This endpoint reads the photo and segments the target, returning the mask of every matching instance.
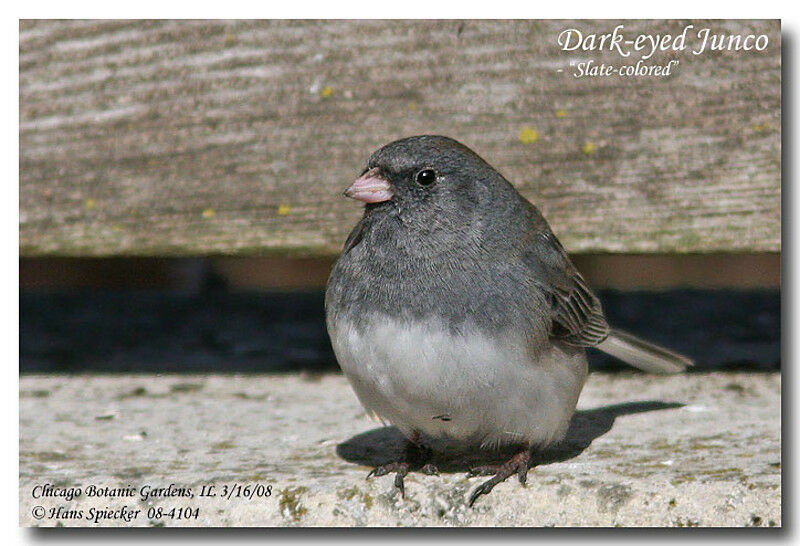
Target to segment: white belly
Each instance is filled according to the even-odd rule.
[[[470,444],[495,445],[517,443],[539,446],[560,440],[567,428],[587,373],[585,353],[582,349],[549,345],[537,355],[532,354],[524,340],[510,338],[496,339],[477,333],[452,334],[439,323],[409,323],[376,316],[361,330],[341,321],[328,325],[331,341],[338,360],[361,402],[369,412],[392,423],[409,437],[418,432],[431,438]]]

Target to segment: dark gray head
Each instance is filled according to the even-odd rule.
[[[361,177],[345,192],[347,196],[367,203],[367,213],[382,213],[397,214],[407,220],[418,220],[424,222],[442,220],[442,215],[459,216],[474,211],[479,202],[499,198],[513,199],[515,191],[494,169],[474,152],[462,144],[448,137],[431,135],[425,135],[406,138],[389,143],[372,154]]]
[[[470,149],[454,140],[443,136],[416,136],[392,142],[372,154],[361,177],[346,191],[347,196],[367,203],[364,216],[352,231],[332,271],[327,293],[329,320],[335,321],[337,313],[348,313],[350,321],[377,311],[390,316],[401,314],[415,317],[436,316],[457,330],[468,320],[484,325],[492,332],[511,327],[520,328],[530,317],[541,299],[529,277],[529,268],[521,257],[531,234],[531,205],[494,169]]]

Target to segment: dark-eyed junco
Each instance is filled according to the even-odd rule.
[[[471,494],[470,503],[516,472],[524,482],[532,450],[563,439],[587,374],[585,347],[595,347],[647,372],[675,373],[692,364],[690,359],[608,327],[600,304],[541,215],[504,177],[466,146],[444,136],[416,136],[392,142],[372,154],[362,174],[344,194],[366,203],[363,217],[350,234],[330,276],[326,294],[327,325],[336,358],[366,410],[397,427],[409,440],[409,455],[425,438],[467,446],[517,446],[517,454]],[[378,467],[372,475],[396,472],[395,484],[401,489],[411,461],[403,460]]]

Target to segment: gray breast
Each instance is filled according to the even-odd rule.
[[[452,238],[447,245],[431,246],[423,240],[402,234],[402,227],[391,229],[387,226],[372,226],[359,236],[359,242],[338,258],[329,281],[326,302],[329,315],[342,316],[357,323],[367,314],[378,313],[386,316],[419,319],[436,318],[454,332],[461,331],[467,322],[486,332],[516,330],[538,335],[549,327],[545,323],[545,296],[531,280],[527,269],[520,260],[498,259],[498,253],[477,238],[467,235]]]

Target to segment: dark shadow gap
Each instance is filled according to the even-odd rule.
[[[74,292],[23,292],[20,296],[20,373],[253,373],[310,371],[321,372],[338,370],[325,327],[324,295],[321,291],[282,293],[207,291],[189,294],[170,290],[85,290]],[[779,291],[675,290],[663,292],[599,291],[610,324],[695,358],[697,371],[745,369],[764,371],[780,370],[781,308]],[[599,351],[589,350],[590,367],[595,370],[629,369]]]

